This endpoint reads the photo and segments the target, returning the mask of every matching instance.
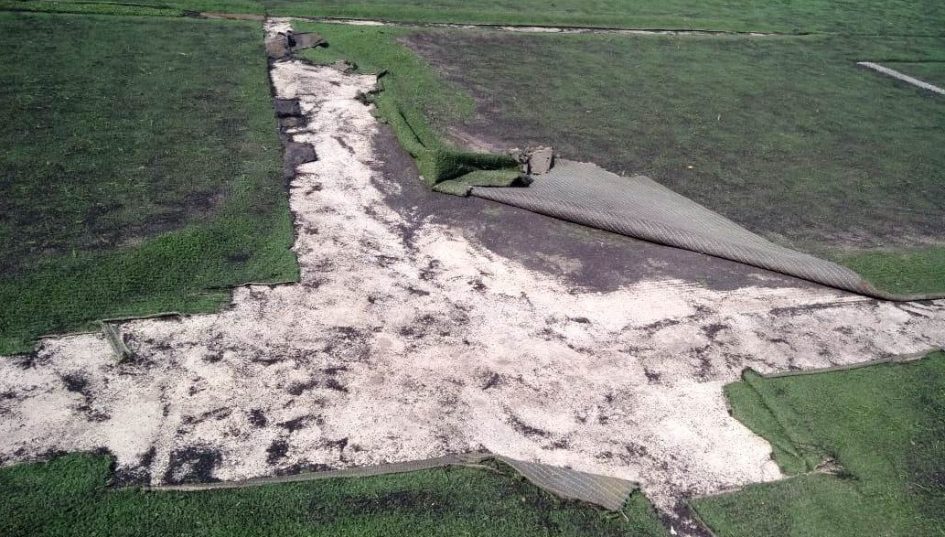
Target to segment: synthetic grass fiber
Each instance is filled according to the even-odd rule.
[[[812,536],[941,536],[945,530],[945,381],[945,352],[936,352],[919,361],[900,364],[884,364],[847,370],[767,378],[750,371],[740,381],[725,388],[734,416],[773,444],[774,457],[785,473],[798,476],[774,483],[754,485],[731,494],[694,500],[695,510],[719,537]],[[811,472],[826,462],[826,472]]]
[[[260,24],[234,21],[0,13],[0,42],[5,53],[0,61],[0,145],[5,149],[0,164],[0,342],[0,354],[28,350],[34,338],[42,334],[87,328],[97,318],[169,312],[209,312],[229,300],[227,287],[246,282],[296,281],[299,268],[290,249],[293,233],[285,188],[281,176],[281,152],[267,84],[267,71]]]
[[[560,0],[553,2],[542,0],[396,0],[262,0],[270,14],[280,15],[382,19],[405,22],[433,22],[581,26],[671,29],[702,29],[707,30],[799,33],[824,31],[858,34],[901,34],[909,32],[919,35],[945,35],[941,22],[945,17],[945,4],[936,0],[797,0],[790,2],[739,0]]]
[[[945,185],[945,98],[856,66],[855,61],[909,60],[933,67],[945,58],[945,40],[909,37],[870,39],[829,36],[783,37],[577,35],[529,35],[453,29],[415,31],[408,42],[450,82],[476,97],[477,111],[448,123],[433,117],[430,122],[442,132],[457,131],[499,146],[553,145],[564,158],[592,162],[621,175],[644,175],[778,244],[844,264],[884,290],[900,294],[945,292],[945,218],[941,218]]]
[[[438,78],[431,68],[397,41],[406,31],[398,28],[369,28],[332,24],[312,24],[295,21],[293,25],[298,32],[316,31],[328,39],[328,47],[302,50],[302,57],[315,63],[328,64],[341,60],[352,62],[361,73],[379,73],[379,93],[370,96],[377,107],[379,115],[390,124],[401,144],[416,160],[421,175],[428,186],[443,193],[466,195],[472,186],[509,186],[528,182],[520,171],[518,162],[509,155],[472,152],[458,149],[445,142],[443,136],[431,126],[430,121],[446,121],[439,118],[461,118],[471,113],[472,103],[470,98],[451,88]]]
[[[347,535],[391,537],[425,535],[529,536],[540,535],[662,536],[666,535],[647,500],[640,493],[632,494],[621,514],[609,513],[582,503],[562,501],[518,478],[502,465],[492,471],[463,468],[437,469],[385,476],[270,485],[250,488],[186,492],[162,492],[107,487],[110,461],[108,457],[80,454],[60,457],[46,463],[26,464],[0,469],[0,534],[9,537],[28,536],[103,535],[118,536],[217,535],[238,536],[271,535],[290,536]]]

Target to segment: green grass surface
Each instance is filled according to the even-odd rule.
[[[119,0],[0,0],[0,10],[32,11],[136,16],[181,16],[186,12],[216,12],[262,14],[265,9],[258,0],[130,0],[126,2]]]
[[[623,516],[578,503],[560,501],[500,467],[504,474],[472,469],[441,469],[370,478],[341,479],[205,492],[147,492],[132,488],[112,489],[105,487],[109,474],[108,457],[78,454],[61,457],[47,463],[21,465],[0,469],[0,534],[6,537],[75,536],[107,535],[120,536],[216,535],[221,536],[406,536],[616,536],[641,537],[666,535],[648,502],[640,493],[633,494],[625,507]]]
[[[0,82],[0,146],[5,147],[0,167],[0,322],[0,354],[27,350],[35,337],[45,333],[87,328],[91,321],[104,317],[173,311],[188,312],[210,311],[229,299],[225,287],[249,281],[295,281],[299,269],[290,248],[293,234],[281,172],[281,153],[267,85],[266,62],[258,23],[165,19],[0,13],[3,77]]]
[[[920,38],[870,39],[819,36],[774,38],[667,36],[549,36],[451,30],[429,30],[414,33],[411,43],[449,80],[477,97],[478,113],[448,124],[433,118],[433,125],[443,133],[456,126],[476,137],[506,145],[552,144],[565,157],[595,162],[617,173],[644,173],[682,194],[781,244],[847,263],[890,291],[945,292],[945,265],[938,249],[923,251],[927,244],[942,244],[945,228],[940,202],[945,194],[945,99],[854,65],[862,58],[945,60],[945,40]],[[900,268],[859,257],[879,251],[898,255],[909,264]]]
[[[838,257],[838,261],[851,268],[882,289],[892,290],[905,294],[945,291],[945,247],[929,247],[925,248],[911,248],[889,251],[870,251]]]
[[[941,536],[945,531],[945,407],[945,353],[936,352],[917,362],[893,365],[887,364],[842,371],[766,379],[749,371],[742,381],[725,387],[735,417],[773,444],[775,459],[787,474],[803,474],[774,483],[753,485],[735,493],[695,500],[694,508],[719,537],[773,537]],[[836,461],[833,475],[811,472],[824,460]]]
[[[945,35],[941,22],[945,17],[945,4],[936,0],[794,0],[790,2],[742,0],[560,0],[552,2],[541,0],[377,0],[262,0],[269,12],[283,15],[376,18],[399,21],[569,25],[646,28],[695,29],[734,31],[804,32],[821,31],[863,34],[897,34]]]

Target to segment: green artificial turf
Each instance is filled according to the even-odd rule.
[[[0,166],[0,334],[0,354],[28,350],[34,338],[41,334],[87,328],[94,319],[168,311],[197,312],[213,310],[228,299],[226,287],[250,281],[296,281],[299,269],[290,249],[293,233],[281,168],[281,152],[267,84],[266,62],[258,23],[177,19],[0,13],[0,44],[5,52],[0,62],[0,147],[5,148]]]
[[[772,483],[752,485],[734,493],[694,500],[695,510],[719,537],[884,536],[939,537],[945,533],[945,406],[945,352],[936,352],[915,363],[878,365],[848,370],[769,378],[748,371],[742,381],[725,387],[734,416],[772,443],[775,460],[791,478]],[[813,471],[826,460],[830,473]]]
[[[553,145],[564,157],[597,163],[616,173],[642,173],[778,243],[846,263],[891,292],[945,292],[945,258],[940,254],[945,230],[941,202],[945,197],[945,98],[856,66],[856,60],[945,61],[945,40],[909,37],[872,39],[826,36],[757,38],[732,36],[527,35],[452,29],[414,31],[409,43],[447,79],[477,97],[477,113],[452,122],[431,118],[433,126],[443,133],[453,128],[502,146]],[[905,265],[879,264],[875,251],[897,255]]]
[[[119,0],[0,0],[0,10],[73,13],[139,16],[164,16],[175,17],[194,12],[217,12],[249,14],[263,14],[264,8],[258,0],[130,0],[126,2]]]
[[[620,516],[581,503],[560,501],[501,467],[500,473],[462,468],[429,470],[389,476],[348,479],[336,479],[248,488],[198,492],[148,492],[135,488],[106,488],[110,462],[108,457],[78,454],[59,457],[47,463],[26,464],[0,469],[0,535],[7,537],[78,536],[131,536],[210,535],[234,537],[245,536],[405,536],[614,536],[641,537],[666,535],[648,501],[639,492],[632,495]]]
[[[909,248],[887,251],[869,251],[838,256],[837,260],[860,274],[880,288],[906,294],[934,292],[945,292],[945,247],[928,247],[924,248]]]
[[[699,29],[725,31],[809,32],[822,31],[861,34],[898,34],[945,35],[941,22],[945,17],[945,4],[936,0],[804,0],[782,1],[726,0],[560,0],[553,2],[541,0],[358,0],[262,0],[270,13],[281,15],[387,19],[392,21],[554,25],[675,29]]]
[[[350,61],[362,73],[384,74],[379,82],[380,92],[371,97],[380,115],[390,124],[402,145],[416,160],[421,175],[429,186],[441,192],[465,196],[471,186],[509,186],[522,179],[518,163],[508,155],[481,153],[458,149],[447,143],[441,133],[431,126],[461,119],[472,114],[473,102],[470,97],[444,83],[429,66],[398,41],[407,33],[403,28],[371,27],[295,22],[295,31],[316,31],[328,40],[328,46],[301,51],[302,58],[317,64],[329,64],[342,60]]]

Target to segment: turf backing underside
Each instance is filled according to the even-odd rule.
[[[661,537],[666,535],[648,501],[639,493],[632,494],[621,515],[575,502],[562,501],[497,467],[500,473],[462,468],[428,470],[387,476],[269,485],[260,487],[193,492],[148,492],[133,488],[106,488],[110,461],[108,457],[78,454],[59,457],[47,463],[27,464],[0,469],[0,533],[6,537],[74,536],[99,535],[120,536],[215,535],[238,536],[335,536],[339,535],[388,537],[425,535],[528,536],[597,536]]]
[[[772,443],[775,459],[786,474],[798,476],[772,483],[749,486],[739,492],[695,500],[694,508],[719,537],[816,536],[941,536],[945,527],[945,409],[945,352],[936,352],[917,362],[902,364],[886,364],[841,371],[767,378],[748,371],[742,381],[725,387],[735,417]]]

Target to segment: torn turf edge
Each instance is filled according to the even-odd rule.
[[[145,490],[162,491],[186,491],[190,492],[253,487],[285,483],[294,483],[330,479],[380,476],[456,466],[462,467],[483,468],[483,463],[494,461],[507,465],[534,485],[563,499],[582,501],[616,512],[621,511],[632,494],[640,489],[638,483],[617,478],[587,473],[565,468],[514,459],[486,452],[467,453],[447,455],[429,459],[334,470],[257,478],[238,481],[174,485],[145,486]]]

